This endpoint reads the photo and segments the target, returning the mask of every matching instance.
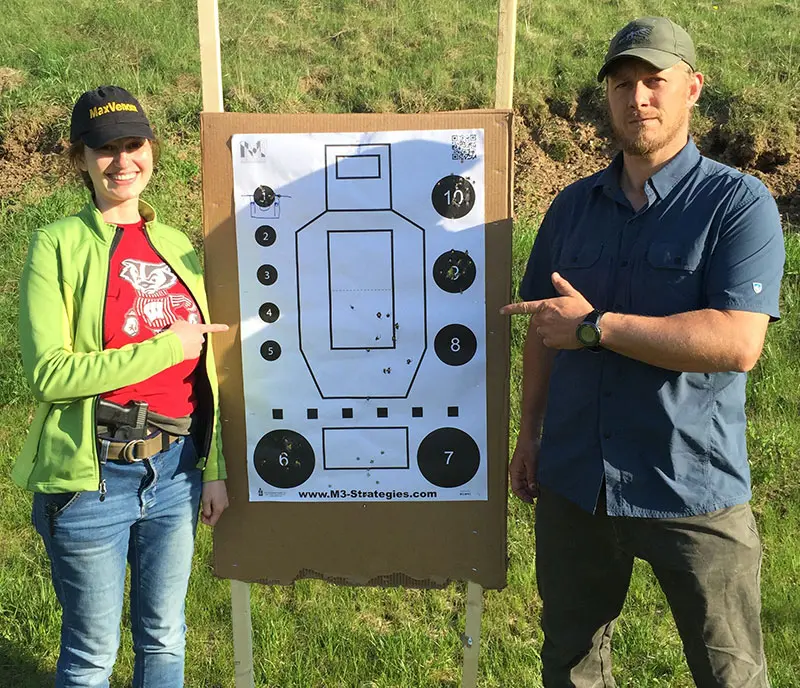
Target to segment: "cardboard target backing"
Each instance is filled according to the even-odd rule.
[[[343,584],[437,588],[452,580],[473,581],[491,589],[505,586],[508,420],[509,321],[497,311],[510,297],[511,235],[511,114],[505,110],[409,115],[263,115],[206,112],[201,115],[206,283],[213,320],[232,327],[215,338],[230,505],[214,531],[214,573],[243,581],[285,584],[306,576]]]

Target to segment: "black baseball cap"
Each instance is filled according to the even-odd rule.
[[[70,142],[82,141],[91,148],[99,148],[116,139],[127,137],[137,137],[154,140],[155,136],[148,120],[139,102],[126,90],[118,86],[108,85],[83,93],[76,102],[73,108],[71,121]]]
[[[668,69],[681,61],[686,62],[693,70],[696,63],[695,49],[691,37],[684,29],[666,17],[644,17],[631,22],[621,29],[611,41],[604,63],[597,76],[598,81],[603,81],[613,63],[622,58],[631,57],[643,60],[660,70]]]

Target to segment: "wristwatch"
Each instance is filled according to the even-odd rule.
[[[580,344],[585,348],[596,353],[601,349],[600,344],[602,331],[598,323],[605,312],[595,309],[585,316],[583,320],[576,329],[576,336]]]

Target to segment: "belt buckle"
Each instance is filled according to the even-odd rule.
[[[142,439],[136,439],[127,442],[124,446],[122,452],[122,458],[128,463],[141,462],[145,457],[138,459],[136,458],[134,453],[136,445],[144,445],[145,441]]]

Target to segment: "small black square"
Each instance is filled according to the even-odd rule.
[[[311,408],[307,409],[307,419],[318,419],[318,409],[314,408]]]
[[[342,408],[342,417],[345,418],[353,418],[353,409],[351,408]]]
[[[387,418],[388,416],[388,408],[386,407],[378,407],[377,410],[377,417],[380,418]]]
[[[412,407],[412,417],[416,418],[420,418],[423,417],[423,408],[421,407]]]
[[[458,417],[459,415],[459,407],[457,406],[452,406],[448,407],[447,412],[448,417]]]
[[[283,410],[281,409],[273,409],[272,411],[272,415],[273,419],[279,420],[283,419]]]

